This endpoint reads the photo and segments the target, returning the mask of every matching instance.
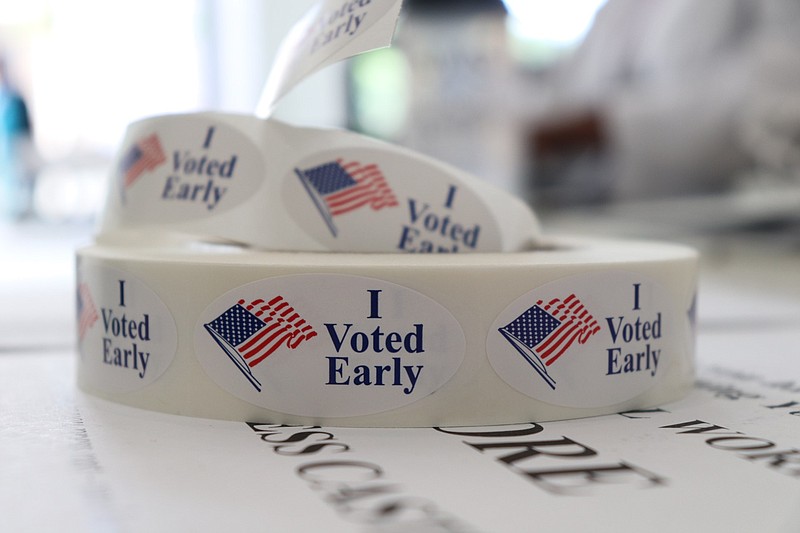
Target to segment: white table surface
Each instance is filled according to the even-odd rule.
[[[323,428],[348,449],[339,453],[280,454],[275,445],[303,428],[275,428],[152,413],[105,402],[78,391],[73,383],[74,327],[73,249],[89,240],[90,228],[37,225],[1,229],[0,320],[0,531],[535,531],[800,531],[800,247],[792,237],[717,235],[690,239],[704,251],[698,320],[698,385],[687,398],[651,413],[546,423],[534,435],[532,423],[493,430],[529,429],[529,436],[453,435],[430,429],[388,430]],[[536,456],[511,464],[500,460],[529,442],[568,438],[596,453],[581,460]],[[586,482],[589,469],[626,464],[638,473],[604,478],[602,483]],[[546,477],[541,473],[566,468],[582,470],[583,475]],[[338,468],[319,466],[325,462],[338,462]]]

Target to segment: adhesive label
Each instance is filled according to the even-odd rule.
[[[296,162],[292,171],[284,179],[282,190],[284,205],[293,206],[290,215],[298,225],[317,241],[330,250],[415,252],[420,253],[494,251],[502,239],[495,217],[483,201],[449,172],[424,161],[395,152],[370,149],[343,149],[336,151],[319,153]]]
[[[327,0],[317,3],[293,26],[280,45],[257,108],[257,115],[267,117],[272,111],[277,101],[301,81],[326,66],[352,56],[374,49],[390,45],[401,6],[401,0]]]
[[[250,403],[279,412],[303,416],[345,417],[378,413],[410,404],[436,391],[454,375],[464,358],[465,340],[460,325],[448,311],[435,301],[413,290],[385,281],[355,276],[328,274],[306,274],[268,278],[242,286],[221,296],[204,311],[195,329],[195,346],[198,359],[210,377],[225,390]]]
[[[230,209],[250,199],[255,191],[262,186],[264,177],[264,163],[262,154],[244,133],[214,118],[201,116],[185,116],[178,120],[159,120],[148,123],[146,127],[131,128],[120,151],[120,157],[114,169],[113,181],[110,191],[109,205],[117,205],[122,219],[130,223],[177,222],[208,217]]]
[[[175,322],[169,311],[157,295],[139,279],[121,270],[100,265],[81,263],[78,268],[77,293],[76,297],[79,356],[79,373],[81,380],[92,387],[108,392],[123,393],[141,389],[157,380],[171,364],[177,348],[177,334]]]
[[[663,287],[649,279],[626,271],[606,271],[568,277],[547,284],[530,291],[511,303],[496,319],[487,336],[487,352],[491,364],[500,377],[515,389],[533,398],[553,404],[572,407],[598,407],[611,405],[629,400],[651,388],[666,372],[672,361],[683,357],[685,334],[676,330],[686,326],[686,320],[675,313],[670,296]]]

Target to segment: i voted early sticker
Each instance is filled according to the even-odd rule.
[[[613,271],[578,275],[555,281],[530,291],[511,303],[496,319],[487,336],[487,352],[491,365],[502,379],[519,391],[533,398],[553,404],[574,407],[601,407],[627,401],[650,389],[665,373],[673,360],[680,359],[685,346],[684,320],[677,316],[669,295],[663,287],[648,278],[625,271]]]
[[[133,223],[148,222],[178,222],[203,218],[226,211],[248,200],[261,185],[264,173],[263,155],[244,133],[226,124],[212,115],[201,115],[183,117],[179,120],[155,120],[145,128],[134,128],[130,130],[123,144],[118,161],[114,169],[114,178],[110,192],[110,205],[116,205],[123,220]]]
[[[282,192],[285,205],[291,206],[290,215],[310,236],[330,250],[433,253],[497,251],[502,239],[495,217],[482,199],[459,179],[430,162],[389,150],[350,148],[316,154],[296,162],[290,174],[284,178]]]
[[[129,392],[143,388],[158,379],[173,361],[177,345],[177,333],[174,320],[166,307],[157,295],[144,282],[124,271],[100,265],[81,263],[78,268],[78,278],[76,298],[78,347],[80,356],[78,370],[82,382],[100,390],[117,393]]]
[[[250,403],[279,412],[303,416],[345,417],[378,413],[413,403],[435,392],[453,376],[463,360],[465,348],[464,334],[455,318],[437,302],[413,290],[385,281],[355,276],[327,274],[305,274],[264,279],[232,290],[215,301],[205,310],[195,329],[195,345],[197,357],[209,376],[226,391]]]

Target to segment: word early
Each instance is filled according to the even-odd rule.
[[[314,53],[320,49],[344,36],[352,37],[357,33],[368,12],[366,8],[372,0],[351,0],[344,3],[339,7],[323,14],[318,18],[312,31],[313,38],[310,53]]]

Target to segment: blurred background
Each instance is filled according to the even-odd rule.
[[[302,83],[281,102],[275,117],[299,125],[343,127],[413,148],[453,164],[525,199],[537,210],[548,228],[641,236],[662,236],[711,247],[743,237],[775,244],[768,252],[793,260],[797,251],[800,204],[800,7],[796,0],[561,0],[405,0],[393,48],[373,52],[323,70]],[[19,303],[0,310],[0,348],[24,348],[30,341],[9,319],[41,304],[26,296],[34,289],[71,302],[72,255],[75,246],[89,242],[104,196],[105,178],[127,123],[153,114],[207,110],[250,113],[255,109],[276,48],[292,24],[313,4],[313,0],[173,0],[164,3],[153,0],[0,0],[0,299]],[[39,345],[71,328],[70,316],[37,336]]]
[[[279,41],[313,2],[187,0],[119,2],[112,5],[99,0],[33,0],[26,2],[0,0],[0,48],[4,93],[15,95],[27,113],[4,103],[7,136],[18,136],[16,148],[4,158],[3,210],[6,220],[33,218],[57,222],[90,221],[100,208],[104,176],[127,124],[148,115],[209,109],[253,113]],[[580,42],[602,0],[573,0],[555,8],[545,2],[451,1],[406,1],[394,46],[324,70],[286,98],[276,115],[292,123],[349,128],[428,152],[512,190],[523,186],[525,127],[540,97],[526,94],[526,84]]]

